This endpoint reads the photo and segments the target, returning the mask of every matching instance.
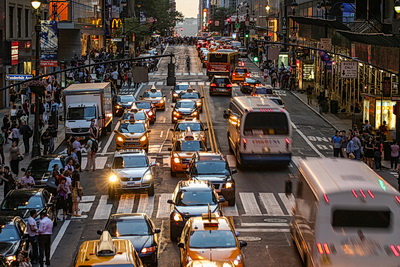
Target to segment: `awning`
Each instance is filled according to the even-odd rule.
[[[336,30],[339,30],[350,31],[350,30],[347,26],[340,22],[336,20],[328,19],[312,18],[304,17],[290,16],[291,19],[300,24],[315,25],[323,27],[327,26]]]
[[[400,36],[396,35],[387,34],[379,33],[358,33],[347,31],[338,31],[336,32],[340,34],[343,36],[351,42],[355,42],[372,45],[378,46],[391,47],[400,47]]]

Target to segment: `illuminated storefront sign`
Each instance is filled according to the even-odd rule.
[[[18,47],[19,43],[17,41],[13,41],[11,44],[11,65],[17,65],[18,63]]]

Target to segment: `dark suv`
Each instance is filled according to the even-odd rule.
[[[229,77],[227,76],[213,76],[210,83],[209,94],[211,96],[215,95],[220,94],[231,96],[232,96],[232,83]]]
[[[231,171],[228,164],[224,158],[221,153],[203,152],[196,152],[194,155],[189,167],[188,172],[189,179],[208,181],[212,183],[217,193],[223,196],[226,201],[228,201],[229,206],[235,206],[235,182],[232,175],[237,172],[236,168]]]
[[[20,266],[18,262],[18,255],[24,251],[27,247],[27,226],[23,219],[17,216],[0,216],[0,229],[1,227],[0,236],[0,255],[1,253],[0,262],[0,266]],[[31,251],[27,251],[28,254]]]
[[[30,171],[33,178],[34,178],[36,187],[45,187],[49,178],[52,176],[52,173],[54,165],[58,164],[60,170],[65,168],[65,164],[64,157],[60,155],[44,155],[46,156],[35,157],[30,163],[27,169],[20,169],[23,171]]]
[[[173,192],[172,200],[166,201],[171,204],[170,223],[170,237],[171,241],[176,241],[185,225],[186,222],[192,217],[196,217],[200,216],[204,213],[207,213],[210,207],[211,212],[220,215],[222,215],[221,203],[225,201],[222,197],[219,197],[211,183],[207,181],[193,180],[188,180],[186,181],[180,181]]]

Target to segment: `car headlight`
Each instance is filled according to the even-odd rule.
[[[174,213],[173,218],[174,221],[178,222],[179,221],[183,221],[183,218],[181,214],[179,213]]]
[[[14,255],[12,256],[7,256],[6,259],[7,262],[12,262],[16,260],[16,256]]]
[[[123,108],[119,105],[116,105],[116,109],[118,109]]]
[[[239,254],[233,262],[235,266],[236,266],[242,263],[242,256],[240,255]]]
[[[160,103],[164,103],[164,100],[162,99],[161,98]]]
[[[227,189],[232,188],[233,187],[233,183],[231,182],[227,182],[225,186]]]
[[[189,256],[187,256],[187,262],[190,263],[193,261],[191,257]]]
[[[179,164],[180,163],[180,159],[178,158],[173,158],[173,162]]]
[[[112,175],[109,177],[109,181],[113,183],[118,181],[118,177],[116,175]]]
[[[190,115],[196,116],[198,113],[199,112],[195,111]]]
[[[177,93],[173,93],[173,96],[176,97],[179,95]]]
[[[117,141],[122,142],[125,140],[120,136],[118,136],[117,139]]]
[[[140,139],[140,142],[144,142],[147,138],[144,134]]]
[[[154,246],[151,247],[143,248],[140,252],[144,254],[148,253],[153,252],[156,250],[156,247]]]
[[[65,127],[65,131],[71,131],[71,128],[69,127]]]
[[[149,172],[147,172],[143,177],[143,181],[150,181],[153,177],[151,173]]]
[[[151,111],[147,114],[150,116],[154,115],[153,114],[153,112]]]
[[[174,115],[178,115],[180,113],[175,111],[173,113]]]
[[[196,102],[196,105],[199,106],[201,105],[201,102]]]

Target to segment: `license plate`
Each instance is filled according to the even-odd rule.
[[[127,182],[127,185],[130,186],[134,186],[140,184],[140,182]]]
[[[222,87],[226,85],[224,84],[218,84]]]

